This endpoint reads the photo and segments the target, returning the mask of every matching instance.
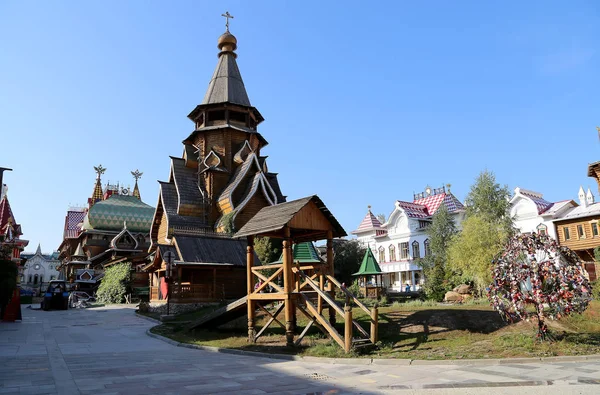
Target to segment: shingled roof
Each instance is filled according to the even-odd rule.
[[[205,237],[183,236],[175,235],[174,239],[181,261],[188,264],[223,265],[246,266],[246,252],[247,244],[245,240],[241,239],[235,239],[224,237]],[[257,256],[255,254],[255,263],[260,264]]]
[[[236,62],[234,51],[222,51],[219,55],[219,60],[211,80],[204,98],[201,104],[232,103],[244,106],[251,106],[239,69]]]
[[[294,217],[298,212],[312,201],[332,225],[333,237],[343,237],[347,235],[345,231],[317,195],[307,197],[288,202],[262,208],[259,212],[236,233],[234,237],[241,237],[264,234],[282,230]],[[303,238],[299,235],[297,241],[305,241],[318,240],[319,238],[309,237]]]

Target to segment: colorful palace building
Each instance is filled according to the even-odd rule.
[[[16,279],[18,285],[21,276],[22,268],[20,265],[21,261],[21,253],[30,241],[21,239],[22,233],[21,225],[18,224],[15,218],[10,205],[7,194],[8,190],[7,186],[3,182],[3,173],[9,168],[0,168],[0,254],[5,254],[7,258],[16,263],[19,274]],[[19,285],[17,287],[6,309],[3,305],[0,319],[7,321],[13,321],[21,318]]]
[[[379,221],[369,208],[368,212],[356,230],[352,232],[364,246],[371,249],[378,262],[383,273],[383,287],[392,292],[419,291],[425,280],[419,260],[430,254],[429,242],[426,230],[431,223],[433,215],[444,204],[459,229],[465,215],[465,206],[450,192],[449,185],[447,191],[445,186],[435,189],[428,187],[424,192],[415,194],[412,202],[402,201],[396,201],[394,209],[384,224]]]
[[[131,263],[133,268],[139,269],[147,263],[147,251],[150,246],[149,231],[155,209],[141,200],[138,184],[138,179],[143,175],[139,171],[131,172],[136,181],[133,189],[107,183],[103,189],[100,176],[107,170],[101,166],[95,167],[97,175],[95,185],[87,207],[74,207],[69,209],[65,218],[63,240],[59,248],[60,269],[61,277],[77,284],[80,289],[93,292],[97,287],[105,269],[115,264],[126,261]],[[147,276],[142,274],[133,277],[138,287],[147,285]]]

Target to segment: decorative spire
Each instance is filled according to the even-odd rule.
[[[106,170],[106,168],[102,167],[101,163],[99,166],[94,166],[94,169],[97,174],[96,181],[94,189],[92,196],[89,200],[89,205],[90,209],[96,202],[103,200],[103,195],[101,181],[101,176]]]
[[[219,59],[218,63],[204,98],[201,104],[230,103],[251,107],[251,105],[240,73],[236,62],[237,54],[234,52],[237,48],[237,38],[229,32],[229,19],[233,17],[228,13],[222,15],[227,19],[226,27],[227,31],[218,38],[218,47],[220,51],[218,55]]]
[[[3,167],[0,167],[0,201],[3,199],[7,192],[7,188],[6,184],[3,183],[3,175],[4,171],[12,171],[12,169]]]
[[[136,170],[131,172],[131,173],[135,180],[135,184],[133,192],[133,196],[141,200],[141,197],[138,186],[138,178],[139,180],[142,176],[144,174],[137,169]]]
[[[40,242],[39,244],[38,242],[38,246],[36,250],[35,255],[42,255],[41,246]]]

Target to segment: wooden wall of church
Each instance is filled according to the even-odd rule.
[[[259,189],[250,200],[243,209],[240,213],[238,213],[235,219],[235,229],[239,229],[258,213],[259,210],[270,205],[264,196],[262,191],[259,186]]]
[[[168,226],[167,225],[167,218],[166,213],[163,212],[162,215],[158,229],[157,238],[158,243],[163,244],[166,242]]]

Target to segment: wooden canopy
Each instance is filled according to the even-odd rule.
[[[263,208],[235,234],[235,237],[256,236],[265,236],[277,238],[285,238],[285,228],[289,229],[290,233],[289,237],[296,242],[312,241],[326,239],[328,232],[332,232],[332,237],[343,237],[347,235],[339,223],[327,208],[318,196],[314,195],[300,199]]]

